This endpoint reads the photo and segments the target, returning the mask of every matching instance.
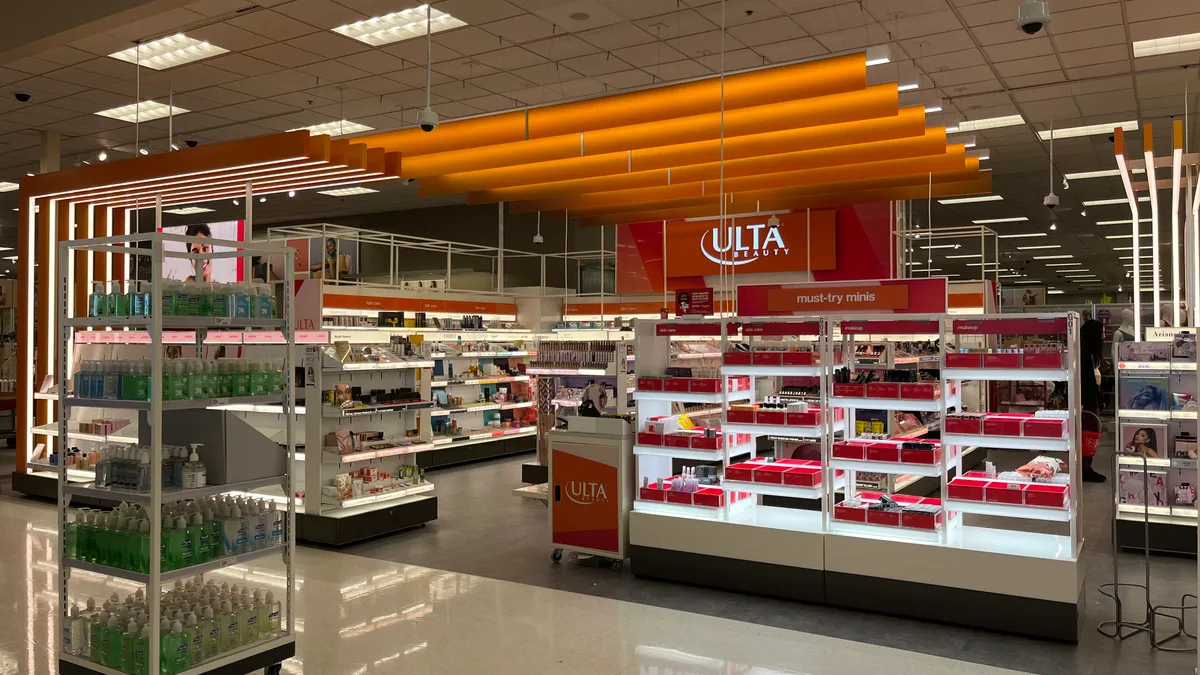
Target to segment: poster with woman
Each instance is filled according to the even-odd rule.
[[[1154,424],[1136,423],[1134,424],[1122,424],[1121,429],[1121,442],[1119,449],[1122,454],[1153,459],[1167,456],[1166,442],[1168,438],[1166,424]]]
[[[196,259],[177,257],[164,257],[162,273],[164,278],[182,281],[193,281],[201,283],[234,283],[243,281],[243,270],[238,258]],[[199,223],[183,226],[162,227],[162,233],[207,239],[234,241],[244,241],[244,221],[229,221],[209,224]],[[188,244],[168,241],[164,243],[164,251],[207,253],[235,250],[233,248],[194,243]]]

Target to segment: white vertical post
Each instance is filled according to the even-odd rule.
[[[499,293],[504,293],[504,202],[498,202],[498,247],[497,270],[497,289]]]
[[[452,244],[447,242],[446,257],[446,277],[443,289],[448,290],[451,288],[452,267]],[[544,276],[544,269],[543,271],[543,278]],[[544,283],[544,277],[543,279],[543,285]]]
[[[253,185],[252,181],[247,181],[245,185],[245,210],[244,243],[249,243],[252,239],[253,205]],[[243,277],[245,281],[253,281],[253,256],[247,256],[242,259],[243,270]],[[335,275],[338,268],[335,260]],[[269,281],[269,271],[267,275]]]

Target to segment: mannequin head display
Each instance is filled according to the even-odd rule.
[[[1134,315],[1131,309],[1126,308],[1121,310],[1121,322],[1114,334],[1113,338],[1114,342],[1134,341],[1135,337],[1134,320]]]
[[[1173,326],[1173,307],[1171,302],[1164,302],[1160,304],[1160,319],[1159,323],[1160,327],[1169,327]]]

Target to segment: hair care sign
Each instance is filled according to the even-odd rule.
[[[691,289],[680,289],[676,291],[676,316],[707,316],[714,313],[713,288],[693,288]]]
[[[667,222],[667,264],[669,277],[696,277],[719,274],[723,267],[727,272],[733,268],[740,274],[834,269],[836,265],[836,220],[833,210],[811,212],[811,222],[808,214],[800,213],[779,215],[779,225],[770,225],[768,216],[729,218],[723,222],[718,219],[690,222]]]
[[[947,310],[947,280],[943,278],[922,278],[849,282],[841,282],[738,286],[738,314],[742,316],[801,315],[870,313],[877,314],[943,313]]]

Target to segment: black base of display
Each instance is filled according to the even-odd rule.
[[[1197,555],[1197,530],[1196,525],[1150,522],[1149,529],[1150,550],[1154,552],[1193,555]],[[1119,519],[1115,522],[1117,543],[1121,548],[1140,551],[1144,549],[1146,540],[1146,524],[1142,521]]]
[[[632,573],[639,577],[687,584],[737,592],[822,604],[825,594],[822,571],[649,547],[630,546],[630,564]]]
[[[12,479],[13,491],[31,497],[57,501],[57,480],[49,476],[16,472],[12,472]],[[72,507],[114,508],[120,505],[121,501],[95,498],[81,495],[72,495],[69,500]]]
[[[257,654],[252,655],[213,669],[205,671],[208,675],[242,675],[267,668],[272,665],[279,664],[288,659],[294,657],[296,652],[295,643],[291,642]],[[58,663],[58,674],[63,675],[94,675],[97,671],[89,667],[60,659]]]
[[[978,628],[1062,642],[1077,643],[1080,629],[1082,594],[1074,604],[882,578],[826,571],[825,578],[827,604],[864,611],[880,612],[883,607],[904,608],[893,613],[900,616]]]
[[[521,479],[522,483],[530,485],[538,485],[548,483],[549,479],[549,471],[548,466],[544,466],[536,463],[524,463],[522,466]]]
[[[441,446],[434,450],[415,454],[417,466],[423,469],[433,469],[536,451],[536,435],[511,438],[503,438],[482,443],[469,444],[464,442],[460,445],[453,443]]]
[[[304,542],[340,546],[419,526],[438,518],[437,496],[423,496],[410,501],[389,507],[340,518],[301,513],[297,515],[297,539]]]

